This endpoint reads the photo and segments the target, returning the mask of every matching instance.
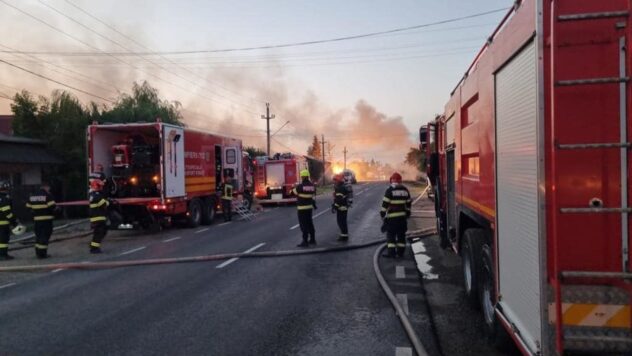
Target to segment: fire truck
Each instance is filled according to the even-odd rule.
[[[295,203],[297,198],[292,192],[294,186],[300,182],[299,174],[301,170],[307,169],[308,165],[305,157],[289,153],[280,153],[270,157],[264,156],[258,157],[254,160],[255,166],[254,180],[255,196],[259,203],[263,204],[270,203]]]
[[[121,219],[112,227],[149,227],[170,224],[172,220],[183,220],[191,227],[212,223],[216,213],[220,211],[218,190],[225,177],[232,180],[235,197],[248,200],[249,186],[250,159],[242,153],[242,144],[241,140],[162,123],[148,123],[89,125],[87,131],[88,171],[93,173],[98,166],[102,166],[107,180],[107,195],[115,201],[117,214],[111,214]]]
[[[479,52],[452,93],[443,113],[420,129],[421,147],[427,151],[429,176],[434,186],[437,227],[443,246],[451,248],[461,256],[465,291],[470,302],[481,309],[489,340],[497,344],[511,339],[524,354],[551,355],[578,352],[600,353],[617,352],[628,354],[632,351],[630,300],[632,289],[630,267],[630,156],[630,69],[632,58],[629,52],[632,29],[630,18],[631,2],[627,0],[525,0],[516,2]]]

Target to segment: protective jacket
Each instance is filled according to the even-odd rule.
[[[12,202],[8,194],[0,193],[0,226],[6,226],[8,225],[13,226],[17,225],[16,219],[12,211]]]
[[[344,184],[336,184],[334,190],[334,207],[339,211],[345,211],[349,209],[350,203],[350,192],[348,187]]]
[[[48,221],[54,219],[54,212],[56,207],[56,203],[51,194],[44,190],[45,189],[40,189],[30,195],[26,207],[30,209],[34,221]]]
[[[297,210],[309,210],[313,209],[316,205],[315,201],[316,189],[312,182],[305,178],[302,183],[298,184],[293,191],[297,196]]]
[[[105,222],[107,219],[107,209],[109,205],[108,201],[100,191],[93,191],[90,193],[89,204],[89,210],[90,222],[93,223]]]
[[[399,220],[404,220],[410,216],[411,206],[412,202],[410,194],[407,188],[400,184],[392,184],[386,191],[384,195],[380,215],[388,221]]]

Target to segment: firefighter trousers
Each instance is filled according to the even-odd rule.
[[[37,257],[46,257],[49,240],[52,234],[53,230],[53,220],[46,220],[42,221],[34,221],[34,231],[36,239],[35,252]]]
[[[347,219],[348,211],[346,210],[337,210],[337,223],[340,230],[340,235],[339,235],[341,239],[348,239],[349,235],[348,234],[348,228]]]
[[[11,231],[9,225],[1,225],[0,228],[0,256],[6,256],[8,253],[8,247]]]
[[[395,218],[387,219],[386,225],[387,231],[387,244],[388,254],[392,256],[398,255],[396,256],[402,257],[404,254],[406,246],[406,240],[407,222],[405,218],[398,217],[400,218]]]
[[[302,232],[302,237],[304,242],[308,242],[308,237],[310,241],[315,242],[315,229],[313,224],[312,213],[312,209],[306,209],[304,210],[298,210],[298,215],[299,225]]]
[[[104,221],[100,221],[92,224],[93,234],[92,240],[90,244],[91,249],[100,249],[101,245],[101,243],[105,237],[107,233],[107,226],[105,222]]]
[[[225,221],[231,221],[232,219],[232,200],[224,199],[222,199],[222,209],[224,220]]]

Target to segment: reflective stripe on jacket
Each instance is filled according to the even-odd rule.
[[[409,217],[412,202],[409,191],[405,186],[400,184],[393,186],[389,186],[384,195],[380,214],[388,219],[404,217],[405,218]]]
[[[54,220],[54,212],[56,205],[56,203],[51,194],[47,192],[43,189],[38,190],[38,191],[31,194],[27,203],[26,206],[31,211],[34,221],[39,221]]]
[[[89,210],[90,222],[107,221],[107,208],[109,204],[108,200],[104,198],[103,194],[98,191],[94,191],[90,193],[89,206]]]
[[[0,226],[7,225],[14,225],[17,223],[14,215],[12,212],[12,202],[10,198],[7,194],[0,194]]]
[[[336,209],[340,211],[344,211],[348,210],[349,202],[349,191],[348,187],[344,184],[336,184],[334,190],[334,205]]]
[[[293,191],[296,196],[297,194],[297,210],[308,210],[312,209],[315,203],[314,198],[316,194],[316,189],[312,182],[308,180],[304,180],[303,183],[299,184],[295,187]]]

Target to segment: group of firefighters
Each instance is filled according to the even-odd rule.
[[[390,184],[383,197],[380,214],[383,221],[382,230],[387,236],[387,251],[384,257],[402,257],[405,251],[406,243],[407,220],[411,213],[411,197],[409,191],[402,183],[402,176],[396,172],[390,178]],[[43,259],[48,257],[48,243],[53,231],[54,214],[58,208],[50,192],[50,184],[42,183],[40,189],[31,194],[26,206],[32,213],[36,240],[35,247],[36,258]],[[89,253],[101,253],[101,243],[107,233],[108,208],[111,203],[104,191],[106,178],[102,171],[98,169],[89,175],[89,217],[93,233]],[[315,229],[312,218],[312,211],[317,208],[315,197],[316,188],[312,181],[308,170],[301,170],[300,175],[302,181],[294,189],[294,193],[297,197],[297,213],[303,241],[297,247],[305,247],[316,244]],[[22,234],[26,228],[18,222],[12,211],[12,203],[9,195],[10,185],[7,181],[0,181],[0,260],[14,259],[8,253],[9,239],[11,234]],[[338,174],[334,176],[334,186],[332,210],[337,216],[337,223],[340,230],[338,241],[344,242],[349,240],[347,217],[353,201],[353,191],[345,181],[343,175]],[[224,219],[230,222],[233,185],[231,180],[227,177],[221,188],[221,198],[225,212]]]
[[[406,243],[407,220],[410,216],[412,202],[410,192],[402,183],[402,176],[395,171],[390,178],[390,184],[383,197],[380,211],[380,215],[383,221],[382,232],[386,232],[387,238],[387,251],[384,256],[389,258],[402,257],[405,251]],[[300,176],[302,181],[294,188],[294,193],[297,197],[297,211],[299,223],[302,234],[302,241],[296,247],[305,247],[316,244],[315,235],[315,229],[312,218],[312,210],[318,209],[315,198],[316,194],[316,189],[310,178],[309,170],[302,170]],[[334,186],[332,210],[337,216],[337,223],[340,230],[338,241],[344,242],[349,240],[348,222],[347,224],[348,211],[351,207],[353,194],[351,187],[346,183],[342,174],[336,174],[334,178]]]

